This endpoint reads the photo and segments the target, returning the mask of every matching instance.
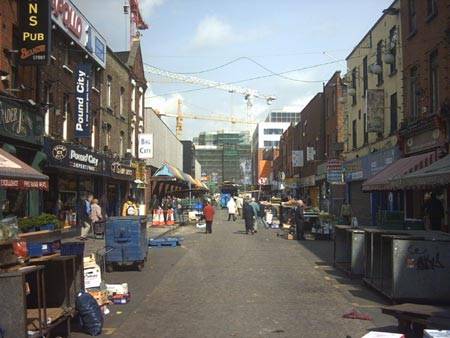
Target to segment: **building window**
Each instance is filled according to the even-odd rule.
[[[96,120],[93,120],[92,126],[91,141],[91,145],[92,149],[95,149],[96,144],[95,140],[96,142]]]
[[[361,120],[361,110],[359,110],[358,113],[358,119]]]
[[[45,102],[46,108],[44,118],[44,131],[46,135],[49,135],[50,133],[50,90],[49,86],[45,86],[44,91]]]
[[[279,147],[279,141],[264,141],[264,147],[267,148]]]
[[[356,119],[352,121],[352,148],[355,149],[357,148],[357,121]]]
[[[390,65],[390,75],[396,73],[397,69],[397,56],[396,51],[398,35],[397,34],[397,27],[395,26],[393,27],[392,27],[389,33],[389,53],[394,56],[393,57],[393,61]]]
[[[377,75],[377,86],[381,86],[382,85],[384,81],[383,74],[383,65],[382,56],[383,46],[383,42],[381,39],[377,44],[376,58],[376,62],[379,67],[380,65],[381,70],[380,71]]]
[[[65,46],[67,47],[63,49],[63,64],[67,66],[68,67],[70,67],[70,61],[69,54],[70,54],[69,50],[69,46]]]
[[[144,100],[143,93],[143,88],[141,87],[139,87],[138,94],[138,113],[139,117],[143,117],[143,98]]]
[[[390,133],[392,134],[396,132],[397,131],[398,123],[398,110],[397,93],[395,93],[390,96]]]
[[[96,69],[96,67],[95,66],[91,73],[91,83],[93,87],[99,90],[101,85],[101,72]]]
[[[107,77],[106,92],[106,103],[108,108],[111,108],[111,99],[112,81],[112,77],[110,76]]]
[[[409,0],[408,6],[409,22],[409,30],[410,34],[416,32],[417,26],[417,21],[416,4],[416,0]]]
[[[368,60],[366,55],[363,60],[363,97],[365,97],[367,89],[368,89]]]
[[[267,128],[269,129],[264,129],[264,135],[282,135],[283,133],[283,129],[281,128]]]
[[[355,67],[352,71],[352,87],[356,92],[357,88],[357,71]],[[352,96],[352,105],[356,105],[357,103],[357,101],[356,94]]]
[[[109,125],[108,125],[106,130],[105,145],[109,150],[111,138],[111,129]]]
[[[430,55],[429,60],[429,69],[430,73],[429,77],[430,85],[429,83],[430,91],[430,111],[432,115],[438,113],[439,105],[439,85],[438,87],[439,82],[438,61],[438,55],[437,51],[433,51]]]
[[[122,131],[120,131],[119,149],[119,154],[120,158],[123,158],[124,154],[124,134],[126,134]]]
[[[413,67],[410,71],[409,86],[409,103],[410,117],[414,119],[418,117],[419,104],[418,81],[418,71],[417,67]]]
[[[135,86],[136,85],[132,84],[131,97],[131,110],[134,114],[135,112],[135,108],[136,110],[135,103],[135,94],[136,96],[135,90]]]
[[[63,127],[62,136],[64,141],[68,140],[68,129],[69,109],[69,98],[67,94],[64,94],[63,99]]]
[[[437,15],[437,0],[427,0],[427,17],[430,18],[431,18]]]
[[[124,106],[124,98],[125,90],[122,86],[120,89],[119,107],[119,112],[120,116],[123,116],[124,110],[123,112]]]
[[[363,115],[363,125],[364,145],[367,145],[368,143],[368,138],[367,121],[367,115],[365,112]]]
[[[134,126],[132,126],[131,131],[131,153],[134,158],[135,156],[135,145],[136,135],[136,131]]]

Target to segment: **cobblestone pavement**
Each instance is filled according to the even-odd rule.
[[[121,337],[291,337],[361,337],[370,329],[395,331],[393,319],[380,314],[379,307],[383,300],[356,281],[350,281],[331,267],[332,244],[328,241],[313,241],[299,242],[276,237],[277,230],[262,230],[253,236],[243,234],[243,221],[225,222],[225,213],[219,211],[211,235],[206,235],[191,227],[178,228],[177,234],[185,238],[182,247],[157,249],[150,249],[149,262],[143,272],[123,271],[106,274],[107,282],[128,282],[132,296],[131,303],[121,306],[110,306],[111,314],[106,318],[104,336]],[[367,321],[343,319],[342,315],[354,308],[371,315],[375,320]]]

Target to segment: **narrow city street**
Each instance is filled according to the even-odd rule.
[[[327,241],[314,241],[298,242],[277,237],[278,230],[262,230],[253,236],[243,234],[243,221],[227,222],[225,212],[219,212],[211,235],[207,235],[192,227],[182,227],[177,234],[185,238],[182,247],[157,249],[150,249],[149,263],[143,272],[127,271],[114,272],[106,275],[106,281],[118,283],[125,281],[129,283],[132,300],[128,305],[110,305],[111,313],[106,319],[103,335],[117,337],[332,337],[361,337],[371,328],[395,330],[392,319],[382,316],[379,309],[381,299],[357,282],[353,283],[335,271],[329,264],[332,252],[332,243]],[[373,321],[343,319],[342,315],[355,308],[372,316]],[[84,337],[81,333],[74,337]]]

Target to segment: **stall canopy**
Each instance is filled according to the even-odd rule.
[[[31,189],[48,190],[48,182],[49,178],[31,167],[14,156],[2,149],[0,149],[0,188],[9,189],[14,189],[27,190]]]
[[[436,156],[435,152],[431,152],[400,159],[399,159],[371,178],[364,182],[362,187],[363,191],[387,191],[400,190],[393,182],[405,175],[413,173],[430,166],[434,161],[435,163]]]
[[[427,167],[412,173],[403,176],[396,179],[392,181],[392,184],[401,189],[408,189],[423,188],[439,186],[446,185],[450,184],[450,155],[449,155],[435,162]]]
[[[157,181],[173,181],[186,182],[186,177],[185,177],[183,172],[174,166],[166,163],[153,175],[152,180]]]

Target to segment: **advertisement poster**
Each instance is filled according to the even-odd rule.
[[[366,91],[366,97],[365,108],[367,116],[367,132],[379,133],[383,133],[384,129],[384,112],[385,108],[384,95],[384,90],[380,89],[371,89]]]
[[[91,64],[81,63],[77,65],[75,73],[75,115],[75,138],[91,138],[90,121],[90,90],[91,86],[90,84]]]
[[[304,159],[303,150],[298,150],[296,151],[292,151],[292,165],[294,168],[297,167],[303,167],[304,165]]]
[[[28,64],[45,64],[49,61],[51,41],[51,25],[50,0],[24,0],[22,1],[18,1],[19,29],[20,33],[19,42],[19,59],[21,63]]]

